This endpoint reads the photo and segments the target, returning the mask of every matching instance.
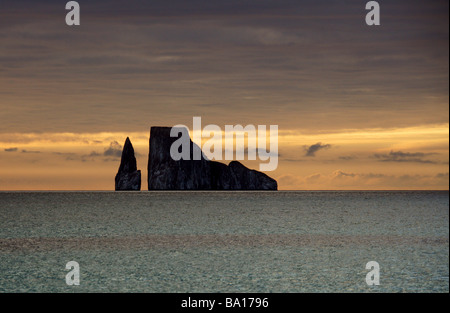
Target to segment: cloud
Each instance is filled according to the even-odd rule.
[[[18,150],[18,148],[16,147],[12,148],[7,148],[3,150],[6,152],[17,152]]]
[[[337,188],[366,189],[378,189],[382,188],[393,189],[426,189],[441,188],[444,186],[448,186],[448,176],[445,180],[445,175],[449,173],[443,173],[435,175],[421,174],[415,174],[397,175],[381,173],[357,173],[345,172],[341,170],[335,170],[329,177],[329,183]]]
[[[100,152],[93,150],[90,153],[86,151],[85,153],[67,152],[59,152],[57,151],[51,153],[57,155],[63,157],[68,161],[79,161],[83,162],[92,161],[103,160],[104,162],[117,161],[117,158],[120,158],[122,154],[122,146],[118,142],[114,140],[115,141],[111,141],[109,147],[105,148],[103,152]],[[23,150],[22,153],[40,153],[40,151],[29,151]],[[135,151],[135,157],[140,156],[140,154]],[[87,144],[88,145],[93,141],[89,141]]]
[[[117,141],[113,141],[112,143],[111,141],[109,148],[106,149],[103,154],[105,156],[120,158],[122,154],[122,147]]]
[[[433,164],[437,164],[438,162],[430,160],[424,158],[428,156],[436,155],[436,153],[423,153],[419,152],[413,153],[399,151],[395,152],[396,151],[392,151],[388,154],[373,154],[375,155],[373,156],[381,162],[397,162],[404,163],[402,162],[414,163]]]
[[[122,146],[116,141],[112,141],[107,149],[105,147],[104,153],[100,153],[96,151],[92,151],[87,154],[80,154],[68,152],[53,152],[53,154],[64,156],[68,160],[72,161],[77,160],[84,162],[91,160],[92,161],[98,158],[103,157],[109,157],[102,159],[106,162],[115,161],[122,156]],[[137,153],[134,154],[137,155]]]
[[[359,173],[345,172],[341,170],[337,170],[329,176],[329,183],[337,188],[366,189],[392,188],[395,189],[430,189],[438,187],[440,188],[444,185],[448,185],[448,182],[444,182],[440,177],[429,175],[413,174],[415,175],[394,175],[382,173]]]
[[[322,175],[320,174],[315,174],[311,175],[305,178],[305,182],[308,184],[313,184],[319,182],[322,177]]]
[[[28,153],[37,154],[42,152],[40,151],[35,151],[25,150],[20,151],[23,153]]]
[[[155,123],[172,125],[199,110],[194,106],[220,102],[203,112],[214,118],[214,124],[224,124],[231,121],[256,124],[255,119],[280,121],[280,128],[303,128],[316,130],[369,127],[401,127],[410,125],[448,122],[448,110],[441,105],[448,99],[447,79],[448,57],[448,30],[440,25],[449,21],[442,3],[404,0],[389,4],[390,20],[376,36],[367,36],[367,27],[360,21],[363,8],[358,1],[332,1],[325,7],[317,1],[272,0],[246,1],[237,0],[109,1],[105,11],[105,1],[89,1],[81,5],[93,20],[74,31],[61,26],[60,7],[55,1],[27,1],[27,5],[9,0],[3,6],[0,33],[2,40],[0,63],[3,77],[11,77],[0,86],[3,103],[18,103],[7,108],[11,112],[0,124],[0,132],[31,132],[37,129],[44,132],[124,131],[123,117],[127,116],[134,121],[128,124],[126,130],[139,130],[157,115]],[[367,53],[365,46],[378,46],[376,53]],[[22,88],[30,85],[37,86],[23,95]],[[399,50],[397,38],[402,38],[406,41]],[[242,105],[242,98],[255,99]],[[152,107],[148,107],[148,98],[152,97]],[[417,14],[426,7],[426,15]],[[61,39],[71,44],[61,46]],[[46,105],[42,106],[39,99],[45,99]],[[409,27],[412,20],[416,27]],[[406,13],[401,7],[409,7]],[[324,23],[335,27],[323,27]],[[64,97],[69,93],[77,96]]]
[[[81,161],[84,162],[88,161],[89,160],[94,160],[96,158],[101,157],[104,155],[95,151],[90,151],[92,152],[88,154],[84,154],[80,156]]]
[[[312,145],[308,147],[305,147],[306,152],[305,156],[310,157],[315,157],[315,155],[319,150],[326,149],[330,148],[331,146],[330,144],[326,144],[322,145],[323,144],[319,142],[319,143]]]
[[[395,177],[396,176],[392,176],[384,174],[364,173],[350,173],[344,172],[340,170],[337,170],[331,175],[332,179],[351,178],[362,179],[366,180],[373,179],[387,179]]]
[[[278,178],[278,180],[279,184],[285,186],[292,186],[301,185],[303,182],[301,178],[297,176],[291,175],[284,175]]]
[[[328,174],[320,173],[313,174],[306,176],[284,175],[277,178],[280,188],[287,189],[294,189],[317,190],[323,189],[330,190],[386,190],[390,189],[395,190],[400,189],[404,190],[439,189],[448,187],[448,172],[440,173],[432,175],[422,174],[418,174],[398,175],[386,173],[368,173],[352,172],[341,170],[336,170]]]
[[[110,161],[117,161],[118,151],[117,149],[116,151],[116,143],[118,142],[111,142],[111,144],[109,148],[105,149],[104,153],[100,153],[95,151],[91,151],[90,153],[86,154],[82,154],[71,152],[53,152],[52,154],[64,157],[66,161],[82,161],[80,162],[94,161],[100,158],[101,157],[108,156],[109,158],[104,159],[105,162]],[[27,153],[32,153],[31,151]]]
[[[52,154],[65,157],[66,160],[69,161],[73,161],[78,160],[78,155],[76,153],[66,152],[53,152]]]
[[[358,174],[350,173],[346,173],[342,171],[338,170],[339,171],[335,171],[333,175],[335,178],[348,177],[356,177],[357,175]]]
[[[340,156],[339,159],[341,160],[348,161],[357,159],[357,157],[355,156]]]

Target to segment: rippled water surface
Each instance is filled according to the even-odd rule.
[[[449,192],[280,192],[0,192],[0,292],[449,292]],[[80,263],[81,286],[69,286],[65,284],[66,264],[69,260]],[[366,285],[366,265],[370,260],[380,263],[380,286]]]

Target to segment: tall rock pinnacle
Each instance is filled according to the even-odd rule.
[[[120,166],[117,174],[115,178],[115,191],[139,191],[141,187],[141,171],[137,169],[137,164],[135,156],[134,149],[129,138],[127,137],[123,148]]]

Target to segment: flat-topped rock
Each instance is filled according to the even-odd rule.
[[[179,137],[170,137],[172,127],[152,127],[150,132],[148,170],[148,189],[151,190],[277,190],[277,182],[264,173],[254,170],[249,169],[239,162],[235,160],[228,165],[218,162],[210,161],[201,154],[201,160],[194,160],[193,155],[195,150],[200,148],[190,140],[190,160],[182,160],[177,161],[173,160],[170,153],[170,149],[173,143],[181,137],[182,132],[188,136],[186,128],[179,128]]]

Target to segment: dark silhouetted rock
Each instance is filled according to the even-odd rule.
[[[150,134],[149,161],[148,162],[148,189],[151,190],[277,190],[277,182],[265,174],[255,170],[250,170],[239,162],[233,161],[228,165],[206,159],[201,153],[201,160],[193,160],[194,149],[201,149],[190,140],[190,160],[181,160],[177,161],[173,160],[170,153],[170,149],[173,143],[181,137],[170,137],[171,127],[152,127]],[[186,128],[177,129],[188,136]]]
[[[141,171],[137,169],[137,165],[134,150],[130,140],[127,137],[123,148],[120,166],[117,174],[115,178],[115,191],[139,191],[141,187]]]
[[[191,141],[190,152],[191,160],[185,160],[175,161],[171,158],[170,151],[171,145],[180,137],[170,137],[171,127],[152,127],[150,137],[149,157],[148,168],[148,186],[149,190],[205,190],[210,189],[210,171],[209,162],[202,156],[201,160],[193,160],[193,149],[198,147]],[[187,129],[181,127],[180,131],[187,133]]]

